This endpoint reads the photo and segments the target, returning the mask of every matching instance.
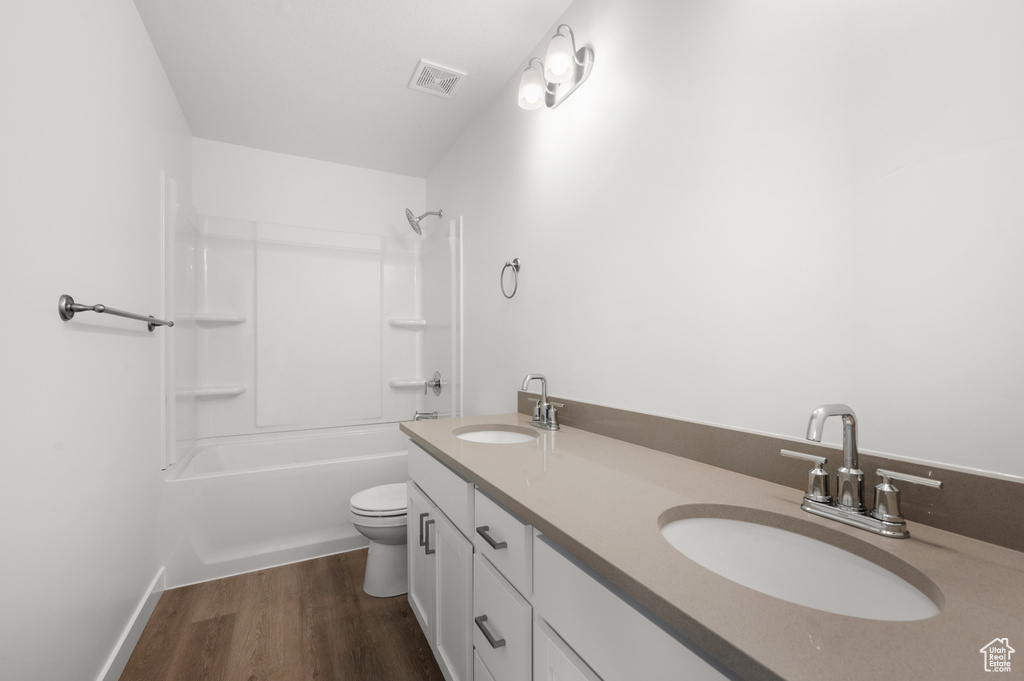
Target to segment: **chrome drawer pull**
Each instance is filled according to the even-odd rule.
[[[498,550],[507,548],[507,542],[497,542],[488,534],[489,526],[476,527],[476,532],[490,545],[493,550]]]
[[[419,546],[425,546],[424,529],[424,518],[428,516],[430,512],[426,512],[419,515]]]
[[[496,649],[505,646],[506,642],[505,639],[500,639],[496,640],[486,627],[484,623],[488,620],[487,615],[481,615],[474,619],[475,622],[492,648]]]
[[[435,553],[437,549],[430,549],[430,526],[435,523],[435,519],[428,519],[424,525],[425,531],[425,555],[431,555]]]

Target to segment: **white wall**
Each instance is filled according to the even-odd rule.
[[[194,207],[200,215],[382,236],[404,238],[412,233],[404,215],[405,207],[422,213],[426,184],[425,179],[311,159],[196,138],[194,142]]]
[[[177,180],[190,200],[190,134],[134,5],[126,0],[0,2],[0,206],[0,289],[4,292],[5,312],[0,318],[3,473],[0,477],[0,678],[20,681],[96,679],[163,563],[156,537],[161,456],[163,336],[173,330],[146,331],[145,324],[84,312],[68,323],[57,318],[57,298],[64,292],[83,303],[100,303],[145,314],[163,316],[161,171]]]
[[[862,449],[1024,477],[1015,422],[1024,407],[1024,198],[1024,79],[1024,5],[1014,0],[978,3],[967,0],[748,1],[577,0],[562,18],[597,54],[590,79],[557,109],[529,112],[517,108],[515,78],[428,177],[427,203],[464,216],[466,339],[466,413],[506,412],[515,409],[515,392],[526,372],[545,372],[554,395],[802,439],[810,411],[823,402],[848,402],[859,414]],[[519,294],[508,302],[498,290],[499,270],[512,256],[522,258]],[[838,442],[839,424],[829,424],[826,439]],[[548,38],[540,36],[534,55],[542,57]]]

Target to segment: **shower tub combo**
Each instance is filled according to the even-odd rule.
[[[394,423],[361,426],[207,439],[201,442],[169,472],[166,484],[168,493],[167,536],[171,544],[166,574],[168,588],[185,585],[364,547],[368,543],[351,522],[348,499],[357,492],[375,486],[407,480],[405,437]]]

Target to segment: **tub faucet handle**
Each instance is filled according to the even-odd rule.
[[[424,382],[424,395],[428,395],[428,389],[433,389],[434,395],[439,396],[441,395],[443,382],[439,371],[435,371],[431,380]]]

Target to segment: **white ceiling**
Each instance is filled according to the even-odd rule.
[[[547,33],[572,0],[134,0],[194,136],[257,148],[424,178],[483,106],[490,102]],[[420,58],[467,74],[450,100],[407,88]]]

